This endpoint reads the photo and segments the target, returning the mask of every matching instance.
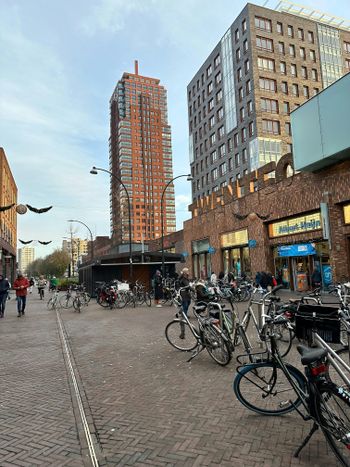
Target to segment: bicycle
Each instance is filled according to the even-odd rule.
[[[191,323],[186,315],[180,307],[181,317],[176,313],[176,318],[169,323],[165,329],[165,336],[170,345],[179,350],[184,351],[194,351],[188,362],[197,356],[205,348],[213,360],[221,366],[226,366],[231,360],[231,353],[227,339],[220,328],[214,324],[215,319],[200,316],[200,313],[197,314],[194,307],[194,315],[197,319],[198,327]],[[178,289],[180,295],[182,290],[187,290],[187,287]]]
[[[48,300],[47,304],[47,308],[50,310],[56,310],[60,308],[59,297],[59,293],[58,289],[54,289],[53,292],[53,296]]]
[[[295,367],[283,361],[278,349],[273,331],[269,333],[270,343],[270,350],[266,358],[264,353],[256,354],[255,358],[260,359],[260,362],[246,364],[238,367],[236,376],[233,382],[233,389],[237,398],[245,407],[259,414],[270,415],[282,415],[295,410],[305,421],[310,420],[314,422],[311,431],[294,454],[296,458],[317,429],[321,429],[334,454],[343,466],[350,467],[350,380],[341,368],[349,372],[350,369],[319,335],[313,330],[313,337],[321,348],[311,349],[302,345],[297,346],[304,369],[305,375]],[[339,386],[332,381],[329,375],[329,361],[346,384]],[[298,408],[302,406],[306,415]]]
[[[77,290],[76,295],[73,301],[73,306],[74,310],[79,312],[80,313],[82,308],[85,306],[88,306],[88,302],[87,302],[83,291],[81,291]]]
[[[72,293],[72,289],[73,288],[69,287],[65,294],[61,296],[59,302],[60,302],[60,306],[65,309],[69,309],[69,308],[73,307],[74,297],[73,299]]]

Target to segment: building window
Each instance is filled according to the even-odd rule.
[[[238,147],[238,133],[237,133],[235,134],[234,135],[234,147]]]
[[[261,105],[261,109],[263,112],[278,113],[278,101],[276,100],[264,98],[261,98],[260,101]]]
[[[246,38],[243,43],[243,50],[245,54],[248,50],[248,41]]]
[[[276,26],[277,33],[284,35],[283,34],[283,27],[282,23],[278,22],[277,23],[277,28]]]
[[[242,80],[242,70],[240,67],[237,71],[237,80],[240,81]]]
[[[317,95],[319,91],[319,89],[317,88],[313,88],[313,95]]]
[[[345,68],[348,70],[346,71],[350,71],[350,59],[345,59]]]
[[[246,141],[247,137],[247,130],[244,126],[244,128],[242,128],[241,133],[241,140],[243,144]]]
[[[220,71],[215,77],[215,84],[216,86],[220,84],[222,79],[222,76]]]
[[[289,52],[290,56],[295,57],[295,46],[292,44],[290,44],[289,47]]]
[[[303,86],[303,93],[304,97],[308,99],[309,97],[309,87],[307,86]]]
[[[315,50],[310,50],[310,59],[315,62],[316,62],[316,55]]]
[[[250,94],[252,89],[251,86],[251,81],[249,80],[247,80],[246,85],[246,94],[248,95]]]
[[[216,168],[212,170],[211,173],[211,177],[214,182],[218,177],[218,169]]]
[[[243,88],[242,87],[240,88],[239,89],[238,93],[239,97],[239,101],[242,101],[243,99]]]
[[[344,50],[346,53],[350,53],[350,42],[344,42]]]
[[[247,109],[248,115],[251,115],[253,111],[252,101],[248,101],[247,105]]]
[[[222,107],[218,110],[217,114],[218,120],[218,121],[222,120],[224,116],[224,111]]]
[[[249,135],[250,137],[254,135],[254,123],[253,121],[249,123],[248,129],[249,131]]]
[[[298,37],[300,40],[304,40],[304,33],[303,29],[299,28],[298,29]]]
[[[220,54],[219,54],[215,57],[214,62],[214,67],[216,68],[221,62]]]
[[[245,147],[242,151],[242,164],[245,164],[247,161],[247,151]]]
[[[310,43],[314,43],[314,35],[312,31],[308,31],[308,40]]]
[[[235,34],[235,42],[238,42],[240,37],[239,30],[240,29],[236,29]]]
[[[301,47],[300,48],[300,57],[303,59],[307,58],[306,57],[305,48]]]
[[[271,120],[267,120],[263,119],[262,122],[262,127],[264,132],[267,133],[277,135],[281,134],[280,133],[280,125],[279,121]]]
[[[247,30],[247,22],[245,18],[242,22],[242,31],[244,34]]]
[[[220,165],[220,171],[221,175],[225,175],[227,172],[227,164],[228,163],[224,162]]]
[[[250,69],[250,64],[249,59],[247,59],[244,64],[245,72],[246,75],[249,71]]]
[[[288,24],[287,33],[289,37],[294,37],[294,33],[293,26],[289,25]]]
[[[214,99],[210,99],[208,103],[208,110],[211,111],[214,107]]]
[[[291,126],[290,122],[285,122],[285,133],[290,136],[291,134]]]
[[[273,41],[270,39],[258,36],[256,38],[256,47],[265,51],[273,52]]]
[[[216,101],[217,103],[221,102],[222,98],[222,90],[220,89],[216,95]]]
[[[283,42],[278,42],[278,50],[280,54],[285,54],[285,46]]]
[[[318,81],[318,74],[316,69],[312,69],[311,72],[311,79],[314,81]]]
[[[211,163],[213,164],[217,159],[217,152],[216,150],[212,152],[211,155]]]
[[[301,74],[302,78],[307,79],[308,76],[307,71],[307,67],[303,66],[301,68]]]
[[[245,116],[245,110],[243,106],[240,110],[240,121],[242,122],[244,120]]]
[[[267,91],[276,92],[277,88],[276,81],[272,79],[266,78],[259,78],[259,85],[260,89]]]
[[[232,140],[230,137],[228,140],[228,152],[232,152],[233,147]]]
[[[216,136],[214,132],[211,136],[210,134],[210,142],[211,146],[215,143],[216,139]]]
[[[209,128],[211,129],[215,124],[215,117],[214,115],[210,117],[209,122]]]
[[[296,97],[300,96],[299,95],[299,89],[298,84],[294,84],[296,83],[292,84],[292,95]]]
[[[297,68],[295,64],[291,64],[291,75],[294,77],[298,76],[297,75]]]
[[[285,74],[284,75],[287,73],[286,70],[286,63],[284,62],[280,62],[280,70],[281,74]]]
[[[271,32],[271,20],[261,17],[255,17],[255,25],[257,29],[261,29],[266,31]]]
[[[225,156],[226,151],[225,144],[222,144],[219,148],[219,157],[221,158]]]
[[[281,85],[281,89],[282,93],[287,94],[288,94],[288,83],[286,82],[282,82]]]
[[[258,68],[268,71],[275,71],[275,62],[273,59],[269,59],[260,57],[258,57]]]
[[[289,102],[285,102],[284,100],[283,105],[283,113],[289,115],[290,113],[290,107]]]
[[[237,62],[240,61],[241,57],[241,51],[239,47],[236,51],[236,60]]]
[[[238,152],[236,155],[235,153],[235,165],[237,168],[240,164],[240,156]]]
[[[211,93],[213,89],[213,85],[212,80],[208,85],[207,90],[208,94],[209,94]]]
[[[212,67],[210,64],[206,71],[207,75],[207,77],[210,77],[212,73]]]
[[[220,140],[224,135],[225,134],[224,130],[224,126],[222,125],[218,130],[218,136]]]

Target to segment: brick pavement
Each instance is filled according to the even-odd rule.
[[[108,466],[130,465],[141,466],[294,466],[335,466],[334,458],[326,452],[325,442],[321,434],[316,434],[299,459],[293,459],[292,454],[308,431],[310,425],[300,420],[297,414],[290,414],[283,417],[261,417],[250,412],[235,400],[232,385],[236,365],[234,360],[225,368],[219,367],[204,351],[190,363],[185,362],[189,355],[175,350],[165,340],[164,327],[174,314],[174,308],[141,308],[121,310],[107,310],[91,303],[80,315],[68,309],[61,312],[90,411],[89,419],[95,430]],[[64,465],[77,466],[83,464],[54,313],[45,309],[43,304],[34,297],[30,301],[26,319],[17,319],[12,299],[8,311],[9,315],[0,322],[2,373],[7,376],[1,382],[0,466]]]

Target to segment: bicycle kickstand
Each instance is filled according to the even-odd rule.
[[[199,353],[203,351],[205,347],[201,345],[199,345],[196,350],[192,353],[191,357],[187,360],[187,362],[191,362],[195,357],[199,355]]]
[[[297,458],[299,455],[301,451],[306,445],[309,441],[314,433],[318,430],[318,425],[315,423],[314,423],[311,429],[311,430],[304,440],[303,442],[297,450],[295,451],[294,456],[295,457]]]

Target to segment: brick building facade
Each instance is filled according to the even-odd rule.
[[[290,176],[293,172],[291,155],[284,155],[278,163],[272,162],[252,173],[212,194],[193,203],[190,207],[192,218],[184,223],[184,250],[188,253],[186,266],[190,268],[194,277],[207,277],[212,271],[216,273],[234,269],[237,275],[244,272],[254,277],[257,271],[271,271],[290,288],[302,290],[309,286],[311,273],[316,268],[320,268],[323,274],[323,282],[348,279],[350,275],[350,160],[315,173],[300,173]],[[325,224],[329,216],[330,238],[325,239],[325,232],[322,227],[324,220]],[[328,216],[320,213],[321,202],[328,212]]]

